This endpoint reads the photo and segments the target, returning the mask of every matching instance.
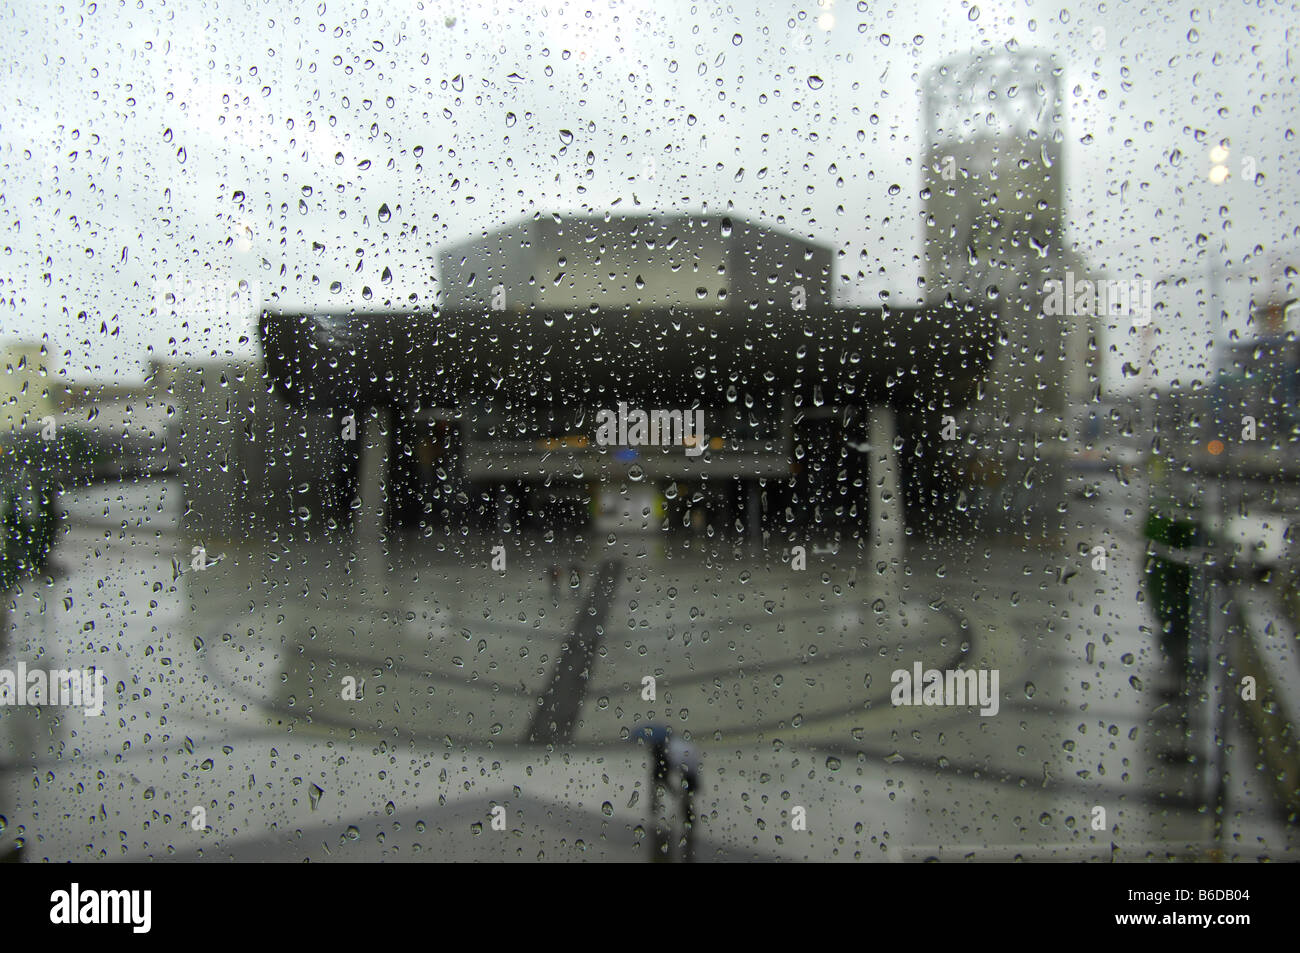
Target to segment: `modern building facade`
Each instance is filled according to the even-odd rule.
[[[997,313],[1000,343],[985,387],[959,418],[961,436],[949,459],[951,484],[970,494],[981,518],[1046,529],[1062,493],[1060,460],[1052,456],[1069,424],[1070,406],[1097,397],[1098,321],[1096,314],[1065,314],[1045,303],[1048,282],[1093,278],[1069,245],[1064,218],[1064,103],[1061,93],[1062,69],[1051,55],[1034,51],[998,52],[959,57],[934,66],[925,79],[926,148],[923,175],[925,280],[931,302],[954,296],[983,303]]]
[[[986,309],[953,299],[918,308],[844,309],[831,302],[832,254],[830,247],[738,218],[681,214],[561,218],[543,215],[450,247],[440,254],[442,305],[434,311],[324,314],[282,308],[265,310],[260,326],[269,377],[281,399],[304,414],[373,422],[377,431],[350,447],[375,446],[392,465],[380,479],[391,490],[384,517],[408,526],[465,522],[466,518],[510,528],[554,510],[598,511],[600,486],[648,481],[679,508],[701,507],[717,525],[781,531],[790,523],[855,524],[867,518],[872,447],[896,455],[894,436],[932,448],[941,409],[969,400],[987,367],[995,327]],[[659,444],[622,436],[614,447],[598,433],[602,414],[702,413],[706,445]],[[692,523],[691,513],[669,512],[664,520]],[[364,460],[354,467],[363,485],[369,471]],[[871,429],[887,412],[888,426]]]

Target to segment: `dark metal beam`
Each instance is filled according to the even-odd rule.
[[[791,391],[831,404],[889,403],[902,408],[929,402],[956,407],[969,400],[993,357],[997,322],[990,310],[951,302],[922,308],[749,312],[682,310],[424,312],[321,314],[266,310],[259,325],[268,369],[279,390],[293,402],[346,407],[369,405],[472,406],[492,395],[528,406],[611,406],[619,400],[660,407],[720,404],[729,388],[756,396]]]

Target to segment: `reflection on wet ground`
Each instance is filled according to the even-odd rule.
[[[110,676],[104,717],[57,709],[0,710],[6,762],[0,780],[1,841],[25,840],[25,858],[458,859],[644,859],[650,851],[650,756],[636,729],[658,724],[692,745],[699,760],[697,858],[1043,859],[1284,858],[1297,844],[1271,800],[1257,744],[1234,709],[1223,713],[1223,783],[1186,727],[1200,723],[1161,657],[1139,581],[1145,552],[1130,500],[1103,496],[1072,517],[1076,529],[1061,546],[1037,547],[1006,540],[912,541],[898,573],[882,575],[856,541],[830,546],[807,540],[807,569],[793,567],[789,542],[745,546],[706,537],[528,538],[401,537],[376,550],[364,539],[192,540],[180,530],[179,487],[158,482],[87,490],[63,502],[69,518],[55,577],[16,591],[0,665],[98,666]],[[986,669],[999,673],[999,708],[891,705],[892,673],[923,669]],[[1100,542],[1111,551],[1105,572],[1094,571],[1088,551]],[[505,831],[492,829],[492,807],[504,806]],[[493,546],[505,544],[505,569],[493,569]],[[191,829],[196,807],[204,809],[206,830]]]

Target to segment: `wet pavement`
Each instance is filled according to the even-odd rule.
[[[316,539],[300,528],[263,540],[192,539],[183,531],[178,483],[99,486],[63,500],[67,520],[54,575],[15,590],[0,665],[98,666],[109,675],[103,717],[67,709],[0,708],[2,847],[22,838],[25,860],[126,859],[646,859],[652,850],[650,749],[634,739],[639,726],[665,725],[699,757],[697,859],[1245,859],[1294,857],[1298,839],[1272,801],[1258,743],[1235,707],[1224,707],[1219,746],[1187,727],[1201,724],[1157,648],[1155,619],[1141,591],[1143,488],[1114,484],[1092,501],[1073,503],[1065,537],[1036,545],[1013,539],[909,540],[902,565],[882,573],[859,541],[805,540],[807,568],[792,566],[790,540],[763,544],[630,532],[482,537],[415,533],[372,542],[367,534]],[[892,672],[983,668],[999,673],[998,707],[891,705]],[[1107,546],[1106,570],[1092,568],[1093,546]],[[495,806],[505,807],[505,830],[492,829]],[[207,829],[191,826],[199,807]]]

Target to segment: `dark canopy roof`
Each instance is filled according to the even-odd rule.
[[[610,406],[621,399],[635,406],[665,407],[718,404],[730,388],[759,397],[780,391],[800,391],[828,404],[890,403],[896,406],[956,406],[966,402],[989,364],[996,341],[996,321],[990,312],[952,301],[929,307],[735,313],[707,310],[574,310],[389,312],[330,314],[264,310],[260,329],[267,366],[280,391],[293,403],[348,407],[371,405],[465,406],[494,394],[535,406]]]

